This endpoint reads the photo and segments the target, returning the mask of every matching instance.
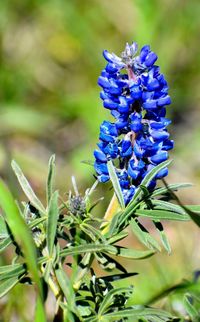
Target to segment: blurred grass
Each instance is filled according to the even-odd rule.
[[[200,174],[199,165],[200,155],[199,114],[200,102],[199,86],[200,80],[200,50],[199,45],[200,23],[199,15],[200,9],[200,0],[165,0],[161,2],[157,0],[128,0],[124,1],[90,0],[85,1],[79,0],[66,1],[56,0],[43,1],[35,0],[9,0],[0,2],[0,117],[1,121],[0,132],[0,174],[7,181],[16,197],[20,195],[20,190],[16,189],[16,182],[11,171],[10,162],[12,158],[16,159],[41,197],[45,197],[44,190],[47,171],[46,166],[51,153],[57,153],[57,185],[64,194],[71,187],[70,178],[72,173],[77,177],[77,181],[82,191],[93,182],[93,169],[80,161],[93,158],[92,153],[98,139],[99,126],[103,119],[108,118],[109,112],[102,108],[97,79],[105,63],[101,55],[104,48],[119,54],[123,49],[125,42],[137,41],[140,45],[149,44],[159,57],[158,62],[170,85],[173,104],[168,110],[168,114],[173,120],[170,130],[176,143],[175,151],[170,155],[175,159],[167,182],[191,181],[195,184],[194,188],[185,191],[179,195],[187,203],[199,203],[200,185]],[[195,245],[199,243],[199,238],[192,224],[166,224],[174,250],[172,257],[165,255],[156,257],[157,264],[150,262],[127,263],[129,270],[137,270],[142,273],[134,281],[138,281],[135,298],[138,302],[164,286],[180,279],[198,266]],[[137,243],[131,237],[129,243]],[[98,209],[100,216],[103,209]]]

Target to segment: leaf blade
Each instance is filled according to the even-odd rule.
[[[46,212],[44,207],[38,198],[35,194],[28,181],[24,175],[21,169],[17,163],[13,160],[11,164],[13,170],[15,174],[16,175],[21,187],[28,199],[34,207],[40,211],[42,213],[40,214],[45,214]]]
[[[115,169],[111,160],[109,160],[107,164],[109,174],[111,182],[112,182],[115,193],[117,197],[119,203],[122,209],[126,208],[125,207],[124,199],[123,196],[119,182]]]
[[[49,252],[49,256],[52,257],[53,253],[54,245],[56,234],[57,224],[59,211],[58,206],[58,191],[55,191],[52,196],[50,202],[48,211],[47,224],[47,247]]]
[[[54,154],[50,157],[48,167],[48,173],[46,186],[47,196],[47,204],[49,204],[52,196],[53,186],[53,182],[55,174],[55,154]]]

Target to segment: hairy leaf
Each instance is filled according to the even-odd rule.
[[[59,192],[55,191],[52,196],[50,202],[48,211],[47,226],[47,247],[49,252],[49,256],[52,257],[54,246],[55,239],[56,235],[57,224],[59,212],[58,205],[58,193]]]
[[[148,209],[150,210],[143,209],[141,210],[139,209],[135,211],[135,215],[139,216],[146,217],[157,220],[167,220],[184,221],[189,221],[190,219],[190,217],[186,214],[178,214],[174,212],[170,211],[162,210],[156,210]]]
[[[116,173],[115,168],[113,165],[112,161],[110,159],[107,164],[109,174],[111,182],[112,182],[115,193],[117,197],[119,203],[122,209],[126,208],[125,207],[123,195],[121,189],[118,178]]]
[[[146,246],[151,249],[155,249],[156,250],[161,251],[160,245],[158,243],[150,234],[137,220],[132,218],[131,221],[131,228],[133,232],[140,241],[142,243]]]
[[[21,187],[28,199],[34,207],[40,211],[40,213],[44,215],[46,212],[44,207],[41,202],[35,194],[30,185],[28,181],[24,175],[22,171],[16,162],[13,160],[11,164],[14,171],[21,186]]]
[[[52,196],[53,188],[53,183],[55,172],[55,155],[52,155],[49,160],[48,168],[47,185],[46,189],[47,193],[47,204],[49,204]]]

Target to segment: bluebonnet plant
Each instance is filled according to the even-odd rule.
[[[113,160],[124,198],[125,204],[128,204],[145,175],[154,167],[168,158],[168,150],[173,149],[173,141],[169,139],[169,134],[166,128],[170,123],[170,120],[165,117],[166,113],[165,106],[171,103],[170,97],[168,94],[168,86],[163,74],[160,73],[160,68],[155,65],[158,56],[146,45],[141,49],[139,54],[137,54],[138,48],[136,43],[132,43],[131,45],[127,44],[124,51],[120,57],[105,50],[102,54],[108,63],[98,79],[98,83],[102,88],[100,96],[103,101],[103,106],[110,111],[116,122],[104,121],[100,127],[100,133],[98,145],[99,149],[94,151],[95,161],[94,165],[98,178],[100,182],[106,182],[110,179],[107,164],[108,160]],[[149,189],[155,188],[156,180],[165,177],[168,173],[168,169],[166,168],[159,172],[151,183]]]

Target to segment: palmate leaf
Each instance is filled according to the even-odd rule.
[[[28,181],[24,175],[22,171],[16,162],[13,160],[11,164],[12,168],[15,173],[20,184],[22,189],[30,202],[35,208],[39,210],[41,214],[45,215],[46,213],[45,209],[41,202],[35,194]]]
[[[112,182],[114,190],[118,200],[119,204],[123,210],[125,207],[124,200],[123,196],[119,182],[115,169],[111,160],[110,159],[107,164],[109,174],[111,182]]]

